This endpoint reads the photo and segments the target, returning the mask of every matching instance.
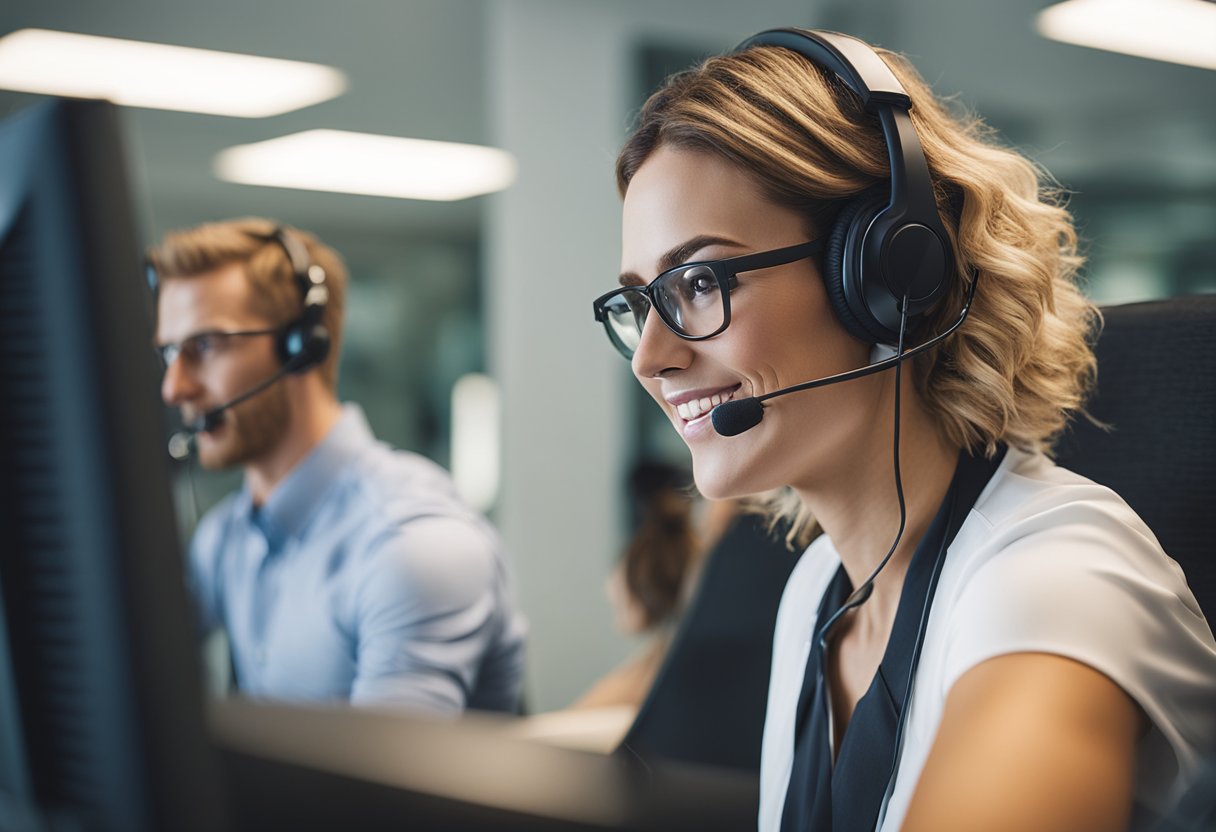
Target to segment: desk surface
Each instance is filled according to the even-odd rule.
[[[439,720],[366,709],[258,704],[240,699],[214,702],[210,714],[211,732],[219,748],[236,828],[483,829],[568,829],[709,830],[754,827],[758,782],[746,774],[680,765],[646,765],[622,757],[560,748],[519,738],[517,721],[474,714],[458,720]]]

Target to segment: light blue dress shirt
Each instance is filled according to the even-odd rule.
[[[467,708],[516,712],[522,690],[525,628],[508,595],[506,562],[498,537],[486,520],[461,502],[447,473],[433,462],[376,441],[360,408],[348,404],[328,436],[275,488],[263,506],[254,507],[247,487],[225,498],[203,518],[190,546],[189,575],[205,632],[221,626],[227,630],[238,687],[247,695],[284,700],[348,700],[355,703],[397,704],[423,710],[454,712]]]

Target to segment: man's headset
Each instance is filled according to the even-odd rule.
[[[855,38],[834,32],[776,28],[759,34],[739,45],[737,52],[763,45],[785,48],[834,73],[859,97],[866,109],[877,113],[889,156],[890,185],[865,191],[844,206],[828,232],[821,272],[829,302],[839,323],[853,336],[869,344],[895,345],[906,332],[915,331],[926,314],[947,294],[957,274],[951,243],[937,211],[934,189],[923,150],[909,115],[911,100],[899,80],[873,48]],[[974,287],[973,281],[961,316],[950,328],[926,342],[897,355],[848,372],[784,388],[763,396],[729,401],[714,409],[711,421],[719,434],[730,437],[756,426],[763,417],[763,402],[786,394],[847,381],[887,369],[938,344],[955,330],[968,313]],[[901,311],[906,306],[906,319],[901,330]]]
[[[293,373],[302,373],[324,362],[331,348],[331,335],[323,323],[329,298],[326,273],[323,267],[311,261],[305,245],[285,227],[277,226],[269,237],[279,243],[286,253],[292,269],[293,277],[302,294],[303,310],[301,316],[284,327],[276,339],[276,352],[284,367]]]
[[[176,459],[189,452],[190,441],[195,434],[215,428],[221,421],[226,411],[256,395],[289,374],[305,372],[325,362],[331,347],[331,337],[324,321],[329,295],[324,268],[310,260],[305,244],[284,226],[277,226],[262,239],[279,244],[286,254],[293,274],[293,279],[300,291],[303,303],[302,314],[275,333],[275,351],[281,367],[268,378],[230,400],[206,412],[185,427],[185,432],[174,435],[170,441],[170,452]],[[159,287],[159,277],[150,265],[147,278],[155,295]]]

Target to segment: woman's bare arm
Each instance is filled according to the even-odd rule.
[[[950,691],[939,731],[905,819],[904,832],[929,832],[1031,830],[1038,832],[1105,832],[1126,829],[1130,819],[1137,741],[1147,723],[1142,711],[1130,697],[1108,677],[1079,662],[1051,654],[1019,653],[990,659],[964,674]]]

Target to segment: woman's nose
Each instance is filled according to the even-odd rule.
[[[686,368],[691,360],[693,352],[692,343],[676,335],[662,320],[653,309],[646,319],[640,336],[639,343],[631,362],[633,372],[639,379],[656,378],[673,371]]]

